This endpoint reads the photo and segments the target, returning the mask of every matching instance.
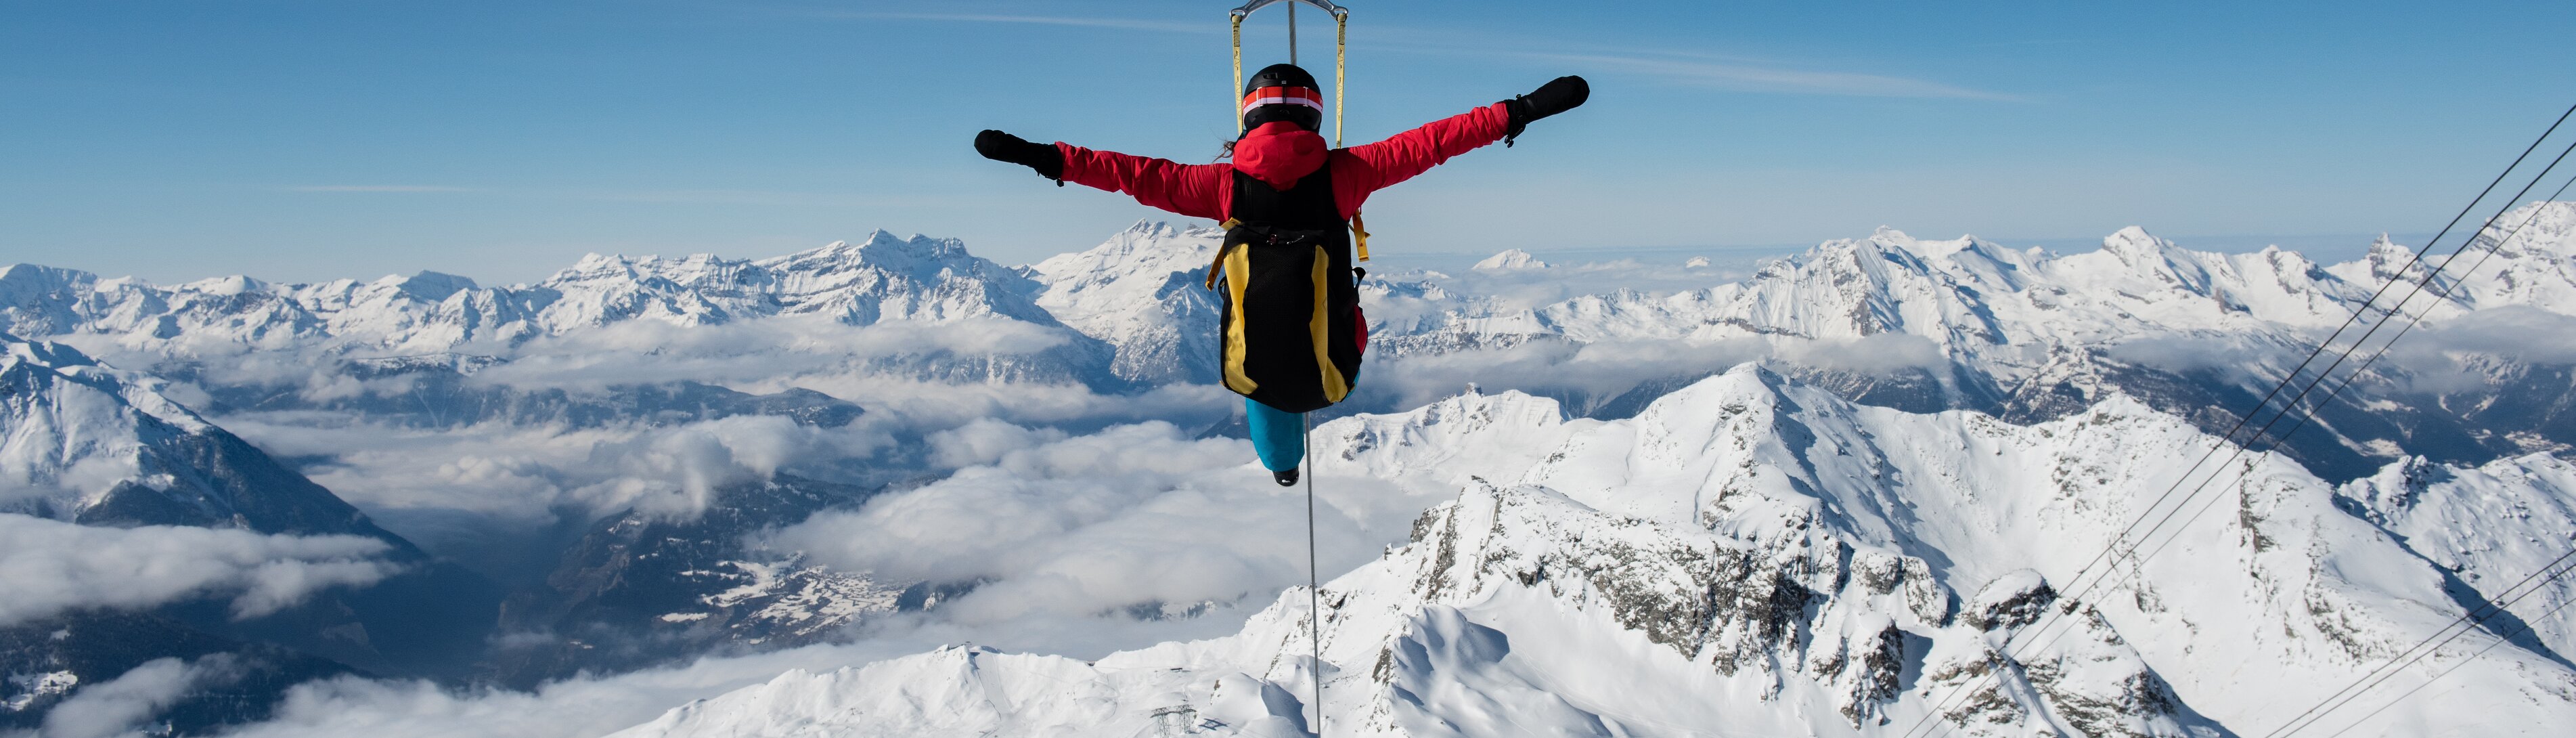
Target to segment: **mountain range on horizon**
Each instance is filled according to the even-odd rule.
[[[1382,734],[1673,734],[1719,719],[1760,734],[1896,735],[1929,718],[1977,735],[2224,735],[2245,733],[2459,615],[2492,606],[2576,536],[2576,346],[2557,346],[2576,323],[2576,203],[2539,203],[2507,214],[2519,227],[2480,235],[2497,255],[2406,306],[2425,326],[2338,393],[2307,405],[2315,421],[2287,439],[2220,438],[2325,336],[2391,282],[2424,273],[2384,238],[2360,261],[2322,266],[2292,252],[2196,253],[2132,227],[2077,255],[1879,231],[1766,264],[1744,280],[1658,290],[1698,266],[1589,269],[1506,253],[1463,273],[1373,269],[1364,285],[1374,351],[1361,395],[1316,426],[1316,477],[1393,485],[1429,505],[1406,531],[1360,527],[1390,548],[1324,585],[1326,724]],[[969,443],[989,415],[1042,446],[1163,420],[1197,443],[1229,433],[1209,341],[1218,305],[1198,281],[1221,234],[1142,222],[1092,249],[1005,268],[950,240],[884,234],[770,259],[593,256],[534,284],[487,287],[448,274],[284,285],[237,276],[166,286],[26,264],[0,269],[8,514],[102,528],[169,526],[382,540],[397,575],[312,588],[279,613],[242,619],[206,589],[0,628],[2,729],[42,727],[46,712],[163,657],[200,667],[224,652],[278,667],[205,669],[229,700],[274,702],[304,678],[417,676],[519,688],[830,642],[887,617],[929,617],[1015,586],[1018,574],[866,569],[793,544],[796,532],[1015,470],[1008,452]],[[964,647],[775,680],[673,709],[631,735],[786,735],[820,726],[890,735],[971,731],[1246,734],[1308,731],[1305,592],[1282,581],[1202,602],[1120,601],[1137,619],[1245,617],[1240,633],[1082,659]],[[2471,716],[2407,707],[2391,724],[2548,726],[2576,718],[2575,588],[2562,583],[2479,637],[2505,644],[2455,679],[2496,696]],[[2179,535],[2114,598],[2064,590],[2087,557],[2181,473],[2171,460],[2234,442],[2256,451],[2215,494],[2236,502]],[[579,440],[445,475],[556,490],[541,506],[451,508],[407,494],[399,469],[485,436]],[[2080,613],[2073,642],[2032,653],[2007,647],[2037,612]],[[279,718],[270,708],[207,712],[172,702],[180,733]],[[1220,484],[1152,476],[1158,495]],[[94,619],[99,640],[41,637]],[[508,555],[472,552],[498,537],[523,538]],[[2263,654],[2253,672],[2206,653]],[[644,456],[687,459],[673,468],[619,466]]]

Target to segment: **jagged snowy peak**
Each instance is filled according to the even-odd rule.
[[[1478,270],[1495,271],[1538,269],[1550,268],[1549,264],[1520,249],[1508,249],[1478,262],[1470,268]]]
[[[2450,272],[2463,275],[2456,300],[2474,309],[2521,304],[2563,314],[2576,314],[2576,202],[2541,202],[2513,210],[2479,233],[2478,240]],[[2492,248],[2494,256],[2484,258],[2479,252]]]
[[[440,352],[479,342],[495,349],[531,338],[638,320],[702,327],[776,315],[814,315],[846,324],[998,318],[1054,326],[1055,321],[1033,302],[1039,286],[1011,270],[970,254],[955,239],[899,238],[880,231],[857,243],[839,242],[811,251],[760,260],[728,260],[704,254],[675,259],[594,255],[533,285],[483,288],[464,278],[433,273],[363,282],[352,280],[278,286],[239,276],[161,287],[129,279],[102,280],[85,272],[19,265],[0,272],[0,328],[38,337],[83,333],[109,335],[135,348],[182,350],[195,343],[240,345],[260,349],[316,346],[402,353]]]
[[[2420,281],[2437,266],[2443,275],[2430,283],[2421,294],[2407,303],[2409,313],[2439,318],[2469,310],[2521,305],[2563,314],[2576,314],[2576,202],[2542,201],[2508,211],[2480,231],[2464,252],[2456,239],[2447,239],[2418,261],[2413,250],[2382,238],[2372,244],[2363,259],[2325,268],[2339,279],[2376,286],[2392,280]],[[2412,288],[2401,283],[2386,299],[2392,304]]]
[[[917,236],[902,240],[880,230],[859,243],[837,242],[815,250],[760,260],[728,260],[705,254],[676,259],[593,255],[529,288],[561,294],[541,315],[558,332],[572,326],[601,325],[639,317],[651,317],[683,325],[703,325],[778,314],[824,315],[848,325],[868,325],[884,320],[951,320],[974,317],[1001,317],[1050,325],[1055,322],[1030,301],[1037,287],[1013,271],[966,252],[961,241]]]
[[[2143,332],[2214,332],[2331,327],[2343,322],[2402,265],[2407,252],[2382,238],[2363,261],[2328,268],[2276,247],[2243,254],[2196,253],[2131,226],[2107,237],[2098,251],[2061,256],[2003,248],[1973,237],[1944,241],[1920,240],[1884,227],[1868,239],[1828,242],[1800,256],[1772,264],[1749,282],[1661,300],[1631,299],[1645,308],[1703,320],[1647,321],[1644,326],[1679,323],[1681,329],[1639,334],[1636,322],[1584,318],[1620,312],[1577,302],[1540,310],[1530,319],[1576,339],[1701,337],[1755,334],[1831,338],[1898,332],[1930,338],[1953,354],[1975,351],[1983,344],[2107,345]],[[2535,203],[2508,214],[2480,238],[2501,239],[2504,224],[2531,222],[2482,269],[2466,277],[2459,304],[2472,309],[2515,304],[2576,313],[2576,203]],[[2447,273],[2464,274],[2472,260],[2463,259]],[[2420,314],[2432,304],[2420,298],[2409,310]],[[2433,309],[2431,318],[2457,313],[2456,309]],[[2420,265],[2406,275],[2419,278],[2427,267]]]
[[[2130,227],[2106,238],[2100,250],[2070,255],[2004,248],[1980,239],[1923,240],[1884,227],[1867,239],[1833,241],[1767,266],[1747,281],[1669,293],[1617,291],[1531,307],[1466,296],[1427,300],[1437,283],[1372,290],[1373,305],[1394,305],[1372,335],[1377,356],[1470,378],[1504,370],[1493,382],[1560,396],[1578,414],[1613,417],[1631,413],[1653,395],[1741,360],[1764,357],[1775,367],[1866,403],[1911,409],[1972,408],[2026,423],[2074,413],[2117,390],[2221,431],[2397,273],[2407,251],[2385,242],[2363,261],[2327,268],[2277,248],[2242,254],[2197,253]],[[2530,343],[2490,338],[2575,314],[2576,258],[2576,203],[2542,203],[2519,209],[2499,222],[2531,222],[2447,300],[2418,297],[2406,309],[2437,330],[2413,336],[2409,345],[2443,346],[2442,332],[2458,325],[2470,342],[2450,359],[2399,358],[2377,363],[2292,441],[2288,452],[2334,479],[2358,477],[2408,452],[2466,464],[2569,444],[2562,408],[2498,402],[2506,392],[2530,394],[2561,386],[2563,353],[2545,341],[2518,356],[2487,357],[2474,352]],[[2443,377],[2465,372],[2484,377],[2474,388]],[[2402,284],[2379,303],[2381,311],[2407,291]]]
[[[2336,311],[2367,296],[2367,289],[2331,276],[2295,254],[2277,250],[2231,255],[2190,252],[2133,227],[2107,237],[2101,251],[2063,257],[2008,249],[1974,238],[1927,242],[1884,227],[1870,238],[1833,241],[1767,266],[1749,281],[1670,295],[1623,293],[1589,296],[1530,310],[1490,314],[1458,313],[1440,331],[1470,334],[1550,334],[1580,341],[1716,339],[1762,336],[1841,340],[1900,333],[1928,339],[1947,356],[2014,355],[2030,344],[2106,344],[2143,331],[2237,331],[2280,325],[2331,325],[2350,313]]]
[[[10,511],[99,524],[158,524],[242,527],[266,533],[352,533],[400,541],[376,527],[349,505],[157,392],[154,378],[102,366],[70,347],[0,335],[0,476],[0,502]]]
[[[1205,287],[1204,276],[1223,238],[1223,231],[1209,228],[1183,229],[1164,224],[1141,221],[1092,249],[1055,256],[1027,268],[1046,287],[1035,302],[1065,324],[1116,349],[1111,371],[1125,379],[1156,382],[1179,381],[1213,383],[1218,369],[1212,330],[1217,323],[1219,298]]]
[[[2265,454],[2213,489],[2223,514],[2196,520],[2124,587],[2065,604],[2058,589],[2181,471],[2173,462],[2214,442],[2183,421],[2121,398],[2061,420],[2019,427],[1970,412],[1919,414],[1857,405],[1749,366],[1672,393],[1629,421],[1566,421],[1525,395],[1472,395],[1406,415],[1346,418],[1318,427],[1318,481],[1443,469],[1475,473],[1457,500],[1422,515],[1408,543],[1323,588],[1325,725],[1347,735],[1900,735],[1944,699],[1942,720],[1964,735],[2222,735],[2267,729],[2461,613],[2441,574],[2376,525],[2339,507],[2335,490],[2285,459]],[[959,647],[820,675],[801,672],[676,710],[623,736],[866,734],[1300,734],[1308,728],[1307,594],[1291,590],[1232,637],[1117,653],[1094,662]],[[2437,656],[2406,679],[2461,665],[2447,681],[2486,696],[2473,711],[2421,699],[2375,718],[2412,734],[2540,732],[2576,719],[2575,671],[2546,655],[2508,646],[2462,664],[2467,652]],[[2041,622],[2061,622],[2062,638],[2027,638],[2005,659],[1999,645]]]

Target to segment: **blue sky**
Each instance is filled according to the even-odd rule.
[[[962,238],[977,252],[1010,264],[1087,246],[1153,210],[974,157],[968,142],[979,128],[1191,161],[1207,161],[1231,132],[1222,2],[346,2],[152,2],[0,0],[0,262],[26,261],[169,282],[238,272],[288,282],[436,269],[495,283],[536,279],[590,251],[766,257],[882,229]],[[1516,149],[1486,148],[1373,198],[1368,211],[1379,258],[1524,248],[1539,252],[1773,246],[1863,235],[1882,223],[1928,237],[1973,233],[2014,243],[2080,243],[2129,224],[2209,247],[2435,228],[2576,96],[2576,3],[2217,3],[2116,8],[2099,3],[1548,3],[1354,1],[1349,129],[1353,144],[1527,90],[1558,74],[1583,73],[1596,87],[1591,105],[1535,126]],[[1284,14],[1273,8],[1248,27],[1247,65],[1284,60]],[[1328,26],[1304,14],[1309,67],[1328,69]]]

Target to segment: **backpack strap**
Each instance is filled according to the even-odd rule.
[[[1339,217],[1332,191],[1330,158],[1326,162],[1285,190],[1274,187],[1243,171],[1233,171],[1233,195],[1229,216],[1219,227],[1230,233],[1248,224],[1265,228],[1282,228],[1319,231],[1340,229],[1351,225]],[[1203,282],[1208,289],[1215,290],[1225,261],[1232,246],[1220,247]],[[1361,240],[1357,259],[1366,261],[1365,234],[1355,230]]]

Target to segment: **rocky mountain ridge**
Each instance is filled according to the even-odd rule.
[[[1089,662],[961,647],[823,673],[797,673],[675,710],[619,736],[801,735],[816,729],[890,735],[1017,733],[1270,735],[1312,732],[1312,680],[1324,680],[1324,725],[1342,735],[1690,735],[1714,725],[1758,735],[1901,735],[1929,716],[1966,735],[2216,736],[2262,730],[2472,606],[2445,589],[2444,574],[2291,460],[2263,454],[2213,491],[2234,512],[2184,529],[2173,547],[2135,567],[2135,583],[2072,603],[2058,590],[2093,551],[2180,473],[2166,460],[2216,442],[2180,420],[2119,397],[2062,420],[2017,427],[1969,411],[1920,414],[1858,405],[1749,365],[1663,397],[1633,419],[1603,422],[1528,411],[1548,401],[1519,395],[1465,396],[1401,416],[1346,417],[1318,428],[1318,475],[1430,480],[1460,474],[1460,453],[1484,461],[1454,501],[1425,512],[1405,545],[1323,587],[1323,664],[1307,663],[1307,593],[1290,590],[1233,636],[1124,652]],[[2541,726],[2576,719],[2576,671],[2543,650],[2503,647],[2474,660],[2452,653],[2417,674],[2458,666],[2449,678],[2491,696],[2472,714],[2421,701],[2385,719],[2415,728]],[[2025,628],[2060,634],[2004,647]],[[2537,561],[2487,562],[2504,573]]]

